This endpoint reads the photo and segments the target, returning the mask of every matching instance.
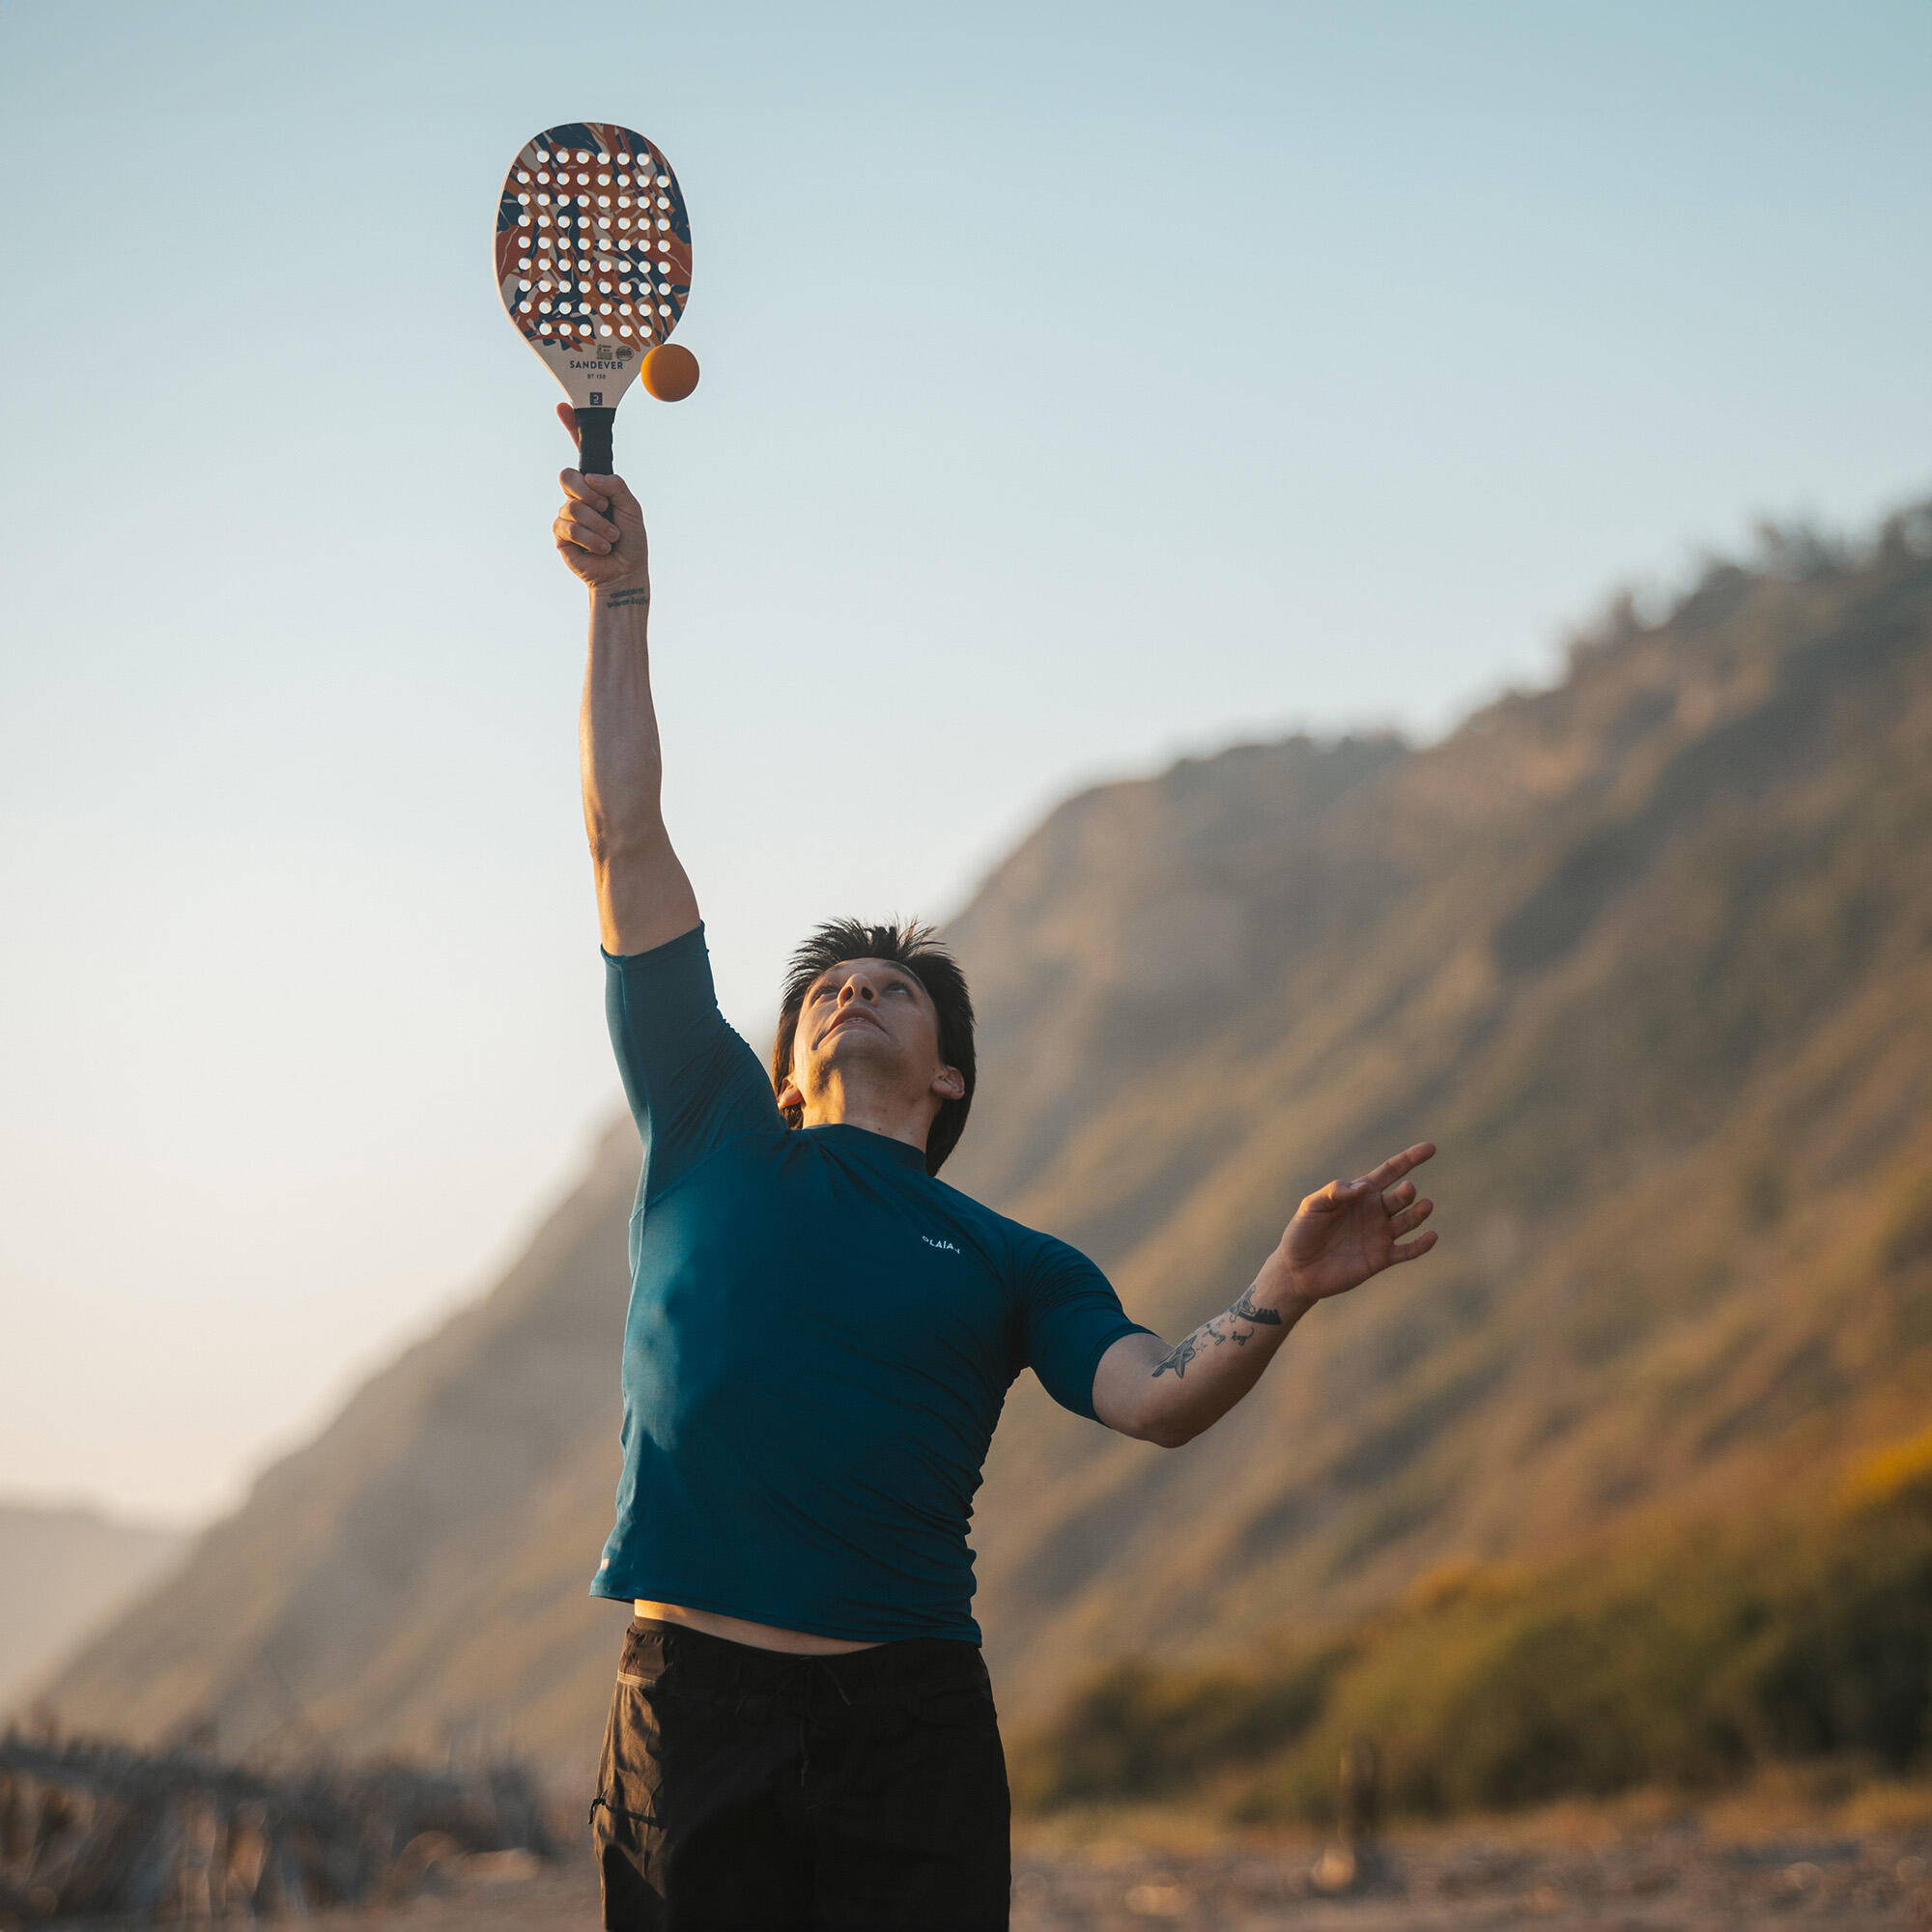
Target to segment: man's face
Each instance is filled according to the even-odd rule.
[[[820,974],[806,991],[794,1038],[790,1085],[806,1105],[825,1093],[833,1080],[849,1088],[854,1082],[909,1099],[935,1090],[937,1099],[959,1096],[964,1083],[939,1057],[937,1010],[923,985],[909,970],[890,962],[868,958],[839,963]]]

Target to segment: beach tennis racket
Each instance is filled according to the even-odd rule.
[[[639,133],[615,124],[584,123],[552,127],[526,143],[506,174],[496,222],[496,270],[501,300],[513,324],[555,376],[575,408],[582,471],[612,473],[611,431],[616,405],[649,360],[645,387],[668,401],[686,395],[696,380],[696,361],[681,348],[656,357],[680,320],[691,287],[691,238],[686,209],[675,176],[661,152]]]

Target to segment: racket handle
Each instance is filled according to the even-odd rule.
[[[579,406],[575,413],[580,445],[580,471],[583,473],[613,474],[612,431],[615,408],[595,408]]]

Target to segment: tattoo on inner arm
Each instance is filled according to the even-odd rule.
[[[627,589],[611,593],[605,601],[607,608],[619,608],[636,605],[648,605],[650,598],[649,589]]]
[[[1185,1368],[1199,1351],[1198,1331],[1196,1335],[1190,1336],[1176,1347],[1151,1372],[1154,1378],[1171,1371],[1179,1378],[1184,1378]]]
[[[1259,1326],[1282,1326],[1282,1316],[1276,1311],[1259,1306],[1253,1301],[1254,1289],[1252,1284],[1227,1313],[1207,1322],[1169,1352],[1151,1372],[1153,1378],[1170,1372],[1183,1379],[1186,1368],[1208,1344],[1217,1347],[1232,1341],[1236,1347],[1244,1347],[1252,1337],[1252,1330],[1244,1330],[1233,1324],[1240,1321]],[[1231,1324],[1224,1331],[1222,1322]]]

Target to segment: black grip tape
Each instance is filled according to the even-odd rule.
[[[583,473],[614,474],[612,447],[612,428],[615,411],[609,407],[594,408],[578,406],[575,412],[580,447],[580,471]]]

